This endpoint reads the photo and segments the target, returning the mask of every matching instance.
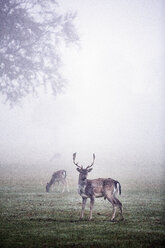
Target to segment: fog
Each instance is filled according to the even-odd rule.
[[[165,9],[164,1],[158,0],[142,0],[126,1],[118,0],[114,1],[108,0],[60,0],[60,11],[78,11],[75,21],[80,37],[80,47],[67,47],[62,50],[63,64],[62,72],[68,83],[63,93],[54,98],[48,91],[46,95],[42,88],[38,97],[34,98],[30,96],[24,99],[20,106],[16,106],[12,109],[1,101],[0,106],[0,163],[1,177],[9,175],[24,175],[28,173],[45,176],[45,182],[55,170],[62,168],[67,170],[70,178],[74,175],[78,176],[72,161],[72,153],[77,151],[77,161],[84,166],[89,165],[92,161],[92,154],[96,153],[96,159],[91,177],[114,177],[118,179],[134,177],[148,179],[154,176],[162,177],[165,157],[164,148],[165,138],[164,119],[164,70],[163,66],[164,58],[164,36],[163,25]]]

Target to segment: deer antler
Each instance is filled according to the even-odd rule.
[[[82,168],[78,165],[78,161],[76,164],[75,160],[76,156],[76,152],[74,153],[73,154],[73,162],[78,168]]]
[[[87,169],[93,166],[95,159],[95,154],[93,152],[93,161],[91,165],[87,166],[87,168],[85,169]]]

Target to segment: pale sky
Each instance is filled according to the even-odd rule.
[[[0,104],[0,163],[4,165],[13,163],[27,166],[33,164],[43,165],[51,163],[50,158],[56,153],[61,153],[60,163],[70,163],[68,167],[72,167],[71,158],[73,152],[77,152],[82,163],[91,161],[93,152],[95,151],[98,164],[108,163],[113,166],[150,166],[160,168],[163,164],[165,159],[164,148],[165,133],[164,124],[164,70],[163,66],[164,58],[163,26],[165,9],[164,1],[155,0],[60,0],[60,11],[77,11],[75,22],[80,38],[80,48],[68,47],[62,52],[64,65],[62,71],[68,81],[64,94],[58,95],[55,100],[52,95],[41,92],[40,96],[36,99],[29,97],[23,100],[21,107],[17,106],[11,110],[8,105]]]

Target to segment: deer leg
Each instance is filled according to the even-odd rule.
[[[55,191],[56,186],[55,188],[55,186],[56,182],[55,182],[52,184],[51,191]]]
[[[61,182],[57,181],[58,186],[57,187],[57,192],[60,192],[60,183]]]
[[[82,209],[80,218],[81,220],[84,216],[84,212],[86,204],[87,198],[83,197],[82,198]]]
[[[90,198],[90,216],[89,220],[92,220],[92,214],[94,203],[94,198],[92,198],[94,197]]]
[[[113,213],[111,219],[111,221],[114,221],[116,213],[116,205],[113,205]]]
[[[61,182],[63,185],[62,194],[65,190],[65,183],[63,179]]]
[[[121,217],[123,217],[121,219],[123,220],[124,219],[123,214],[122,204],[114,195],[114,199],[115,203],[119,208]]]
[[[108,201],[112,204],[113,208],[113,213],[112,214],[111,221],[114,221],[116,213],[116,205],[113,198],[111,197],[107,197]]]
[[[66,179],[64,179],[65,189],[66,190],[69,192],[69,190],[68,183]]]
[[[66,187],[68,192],[71,192],[69,190],[69,186],[67,180],[66,181]]]

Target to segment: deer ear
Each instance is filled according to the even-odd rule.
[[[88,169],[88,172],[91,172],[93,168],[89,168],[91,169]]]
[[[77,168],[77,171],[80,172],[81,171],[80,168]]]

